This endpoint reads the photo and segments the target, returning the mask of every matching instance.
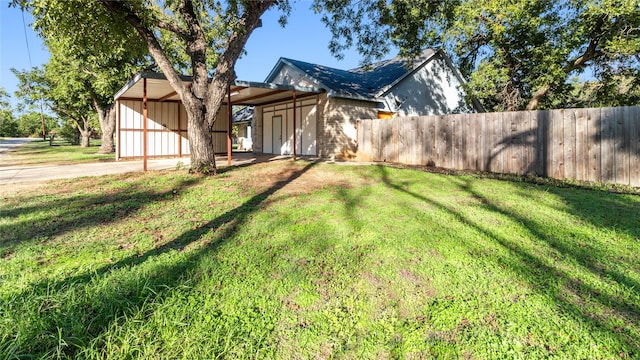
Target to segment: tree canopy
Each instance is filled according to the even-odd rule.
[[[332,32],[331,51],[338,56],[348,47],[355,46],[367,62],[388,52],[391,44],[397,46],[403,55],[414,56],[426,47],[442,47],[449,53],[469,82],[466,86],[471,96],[480,100],[488,110],[513,110],[557,106],[559,99],[565,98],[564,106],[572,106],[571,93],[576,89],[570,79],[578,75],[586,75],[602,89],[612,88],[621,78],[629,79],[629,92],[615,95],[615,104],[627,104],[635,101],[632,95],[640,86],[640,0],[617,1],[613,0],[530,0],[450,0],[393,0],[389,1],[367,0],[350,2],[315,0],[314,7]],[[606,102],[607,95],[613,101],[611,92],[603,91],[597,95]]]
[[[132,75],[148,65],[146,46],[121,18],[112,18],[107,21],[96,21],[96,18],[103,17],[108,13],[101,4],[89,1],[72,0],[66,1],[44,0],[24,0],[17,3],[31,11],[35,20],[33,26],[43,40],[51,55],[49,62],[44,66],[47,94],[56,112],[72,121],[83,135],[83,143],[87,145],[90,132],[89,119],[97,118],[102,134],[101,152],[112,152],[113,138],[115,130],[115,109],[113,95]]]

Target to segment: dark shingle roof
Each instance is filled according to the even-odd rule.
[[[305,73],[333,91],[338,95],[353,96],[368,98],[373,98],[377,97],[395,83],[429,59],[436,51],[429,49],[423,52],[411,65],[408,60],[398,57],[391,59],[378,62],[365,67],[361,67],[349,70],[342,70],[292,59],[284,58],[282,60],[289,63]]]
[[[233,113],[232,118],[233,123],[249,121],[251,121],[253,117],[254,111],[254,107],[252,106],[247,106]]]

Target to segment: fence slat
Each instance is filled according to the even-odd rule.
[[[630,120],[629,129],[631,147],[630,148],[630,185],[633,186],[640,187],[640,107],[629,107],[625,116]]]
[[[488,131],[487,150],[488,157],[486,161],[486,167],[488,171],[495,172],[502,172],[503,169],[502,164],[502,145],[500,144],[502,137],[502,114],[498,113],[486,113],[486,119]]]
[[[601,180],[605,182],[615,182],[615,143],[614,139],[615,133],[615,121],[613,108],[602,108],[601,113]]]
[[[525,117],[526,113],[522,112],[512,112],[510,121],[511,133],[511,142],[510,161],[511,173],[520,174],[524,174],[523,168],[524,158],[523,149],[524,133],[526,133],[526,125]]]
[[[629,159],[630,137],[629,131],[630,124],[628,120],[625,116],[625,107],[614,108],[615,126],[614,131],[615,129],[615,153],[614,157],[615,167],[615,182],[619,184],[629,185]]]
[[[585,109],[576,109],[574,113],[576,128],[575,155],[575,167],[576,179],[583,181],[588,180],[588,153],[586,145],[588,144],[587,122],[585,116]]]
[[[462,140],[463,140],[461,149],[463,158],[464,169],[475,169],[475,159],[477,152],[475,149],[475,145],[477,142],[477,136],[475,123],[468,114],[464,114]]]
[[[479,114],[469,115],[471,120],[475,119],[477,134],[477,139],[476,150],[477,152],[475,170],[486,171],[485,167],[486,151],[486,118],[484,113]]]
[[[564,176],[564,110],[559,110],[557,111],[551,111],[552,133],[552,137],[553,141],[551,142],[552,146],[552,171],[549,176],[558,179],[562,179]]]
[[[601,155],[601,145],[602,141],[601,130],[602,122],[600,109],[587,109],[587,135],[589,140],[587,145],[588,157],[588,181],[601,181],[602,164]]]
[[[576,127],[574,110],[570,109],[564,110],[563,123],[563,133],[564,137],[563,144],[564,145],[563,150],[564,178],[572,179],[576,179],[575,155],[576,139]]]
[[[436,116],[425,116],[420,118],[420,119],[423,124],[423,129],[424,148],[422,152],[422,161],[424,165],[430,166],[434,166],[437,158],[437,143],[436,138],[437,134],[436,127]]]

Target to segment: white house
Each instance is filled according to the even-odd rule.
[[[373,64],[367,67],[348,70],[341,70],[281,57],[263,83],[235,81],[228,90],[229,95],[212,129],[216,152],[231,155],[231,110],[233,105],[250,106],[254,108],[251,125],[251,138],[242,143],[250,144],[253,152],[282,155],[305,155],[348,159],[354,157],[357,149],[357,121],[361,119],[388,118],[395,116],[425,115],[473,112],[481,109],[467,104],[462,86],[464,80],[443,51],[428,49],[412,62],[398,57]],[[118,105],[116,158],[138,158],[184,156],[189,154],[186,113],[176,93],[161,73],[141,73],[127,84],[115,95]],[[185,76],[182,80],[187,82],[191,79]]]
[[[357,120],[398,116],[427,115],[474,112],[481,108],[467,104],[462,86],[464,80],[443,51],[428,49],[412,62],[398,57],[351,70],[342,70],[281,57],[264,82],[286,85],[320,88],[323,92],[299,104],[297,118],[302,120],[301,126],[296,128],[297,154],[327,157],[351,158],[355,155],[357,134]],[[288,154],[292,152],[292,101],[255,107],[253,123],[253,151],[263,153]]]

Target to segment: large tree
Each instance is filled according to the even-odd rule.
[[[441,46],[445,48],[468,79],[467,89],[472,96],[480,100],[487,109],[504,110],[533,109],[552,106],[549,94],[569,94],[572,90],[570,79],[586,71],[604,87],[613,87],[620,77],[638,79],[640,71],[640,0],[617,1],[613,0],[452,0],[393,0],[389,1],[365,0],[355,2],[314,0],[315,11],[323,14],[323,20],[332,31],[333,37],[330,49],[338,55],[347,47],[354,46],[370,60],[388,52],[390,44],[397,46],[403,55],[414,56],[425,47]],[[631,93],[640,86],[637,80],[631,83]],[[633,97],[627,97],[623,103],[633,103]]]
[[[180,98],[186,110],[188,118],[188,135],[190,146],[192,171],[204,173],[216,173],[215,155],[210,129],[212,128],[229,86],[235,79],[234,67],[250,35],[261,23],[260,17],[270,8],[276,6],[286,12],[290,11],[288,1],[264,0],[229,0],[223,4],[216,1],[183,0],[154,2],[150,1],[121,1],[99,0],[111,13],[113,17],[123,19],[140,35],[156,63]],[[192,80],[190,84],[185,83],[179,75],[185,64],[186,59]],[[175,53],[175,49],[179,49],[179,57]]]

